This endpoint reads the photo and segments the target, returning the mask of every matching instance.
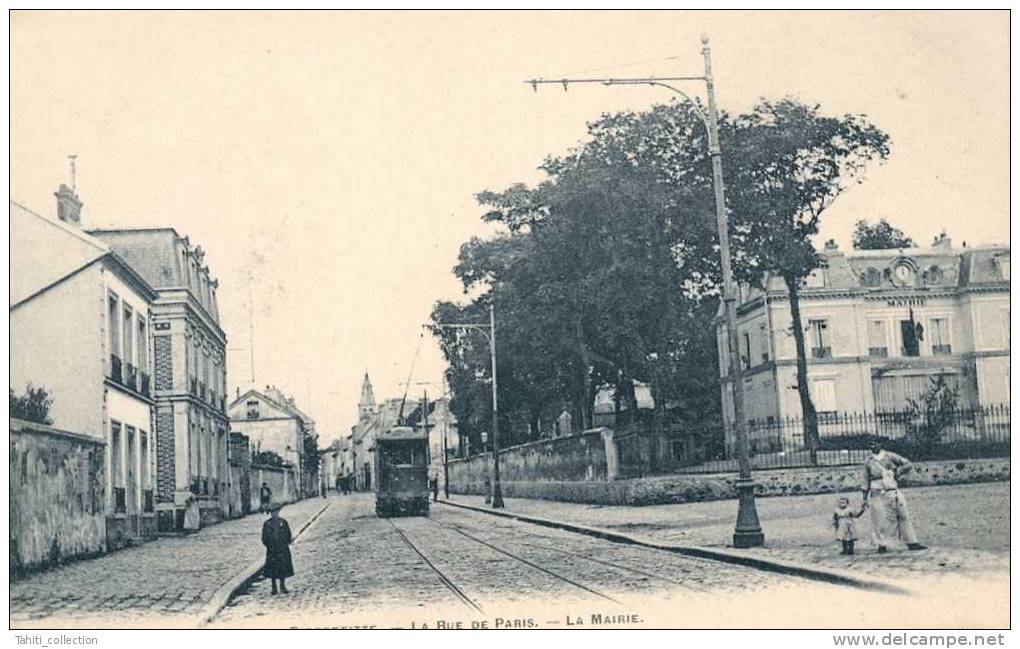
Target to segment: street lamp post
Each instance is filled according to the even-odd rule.
[[[489,325],[487,329],[484,325],[471,323],[457,324],[436,324],[436,328],[445,328],[475,330],[482,333],[489,344],[492,381],[492,450],[493,484],[491,504],[493,508],[505,508],[501,490],[499,456],[498,388],[497,384],[496,335],[494,311],[494,306],[490,301],[489,308]]]
[[[704,76],[580,79],[534,79],[526,81],[536,90],[539,84],[559,83],[566,89],[570,83],[598,83],[604,85],[647,85],[665,87],[689,101],[705,123],[712,166],[716,216],[720,245],[723,298],[727,333],[728,361],[728,373],[734,407],[734,431],[737,441],[739,477],[736,485],[739,499],[737,519],[732,544],[738,548],[757,547],[764,545],[764,536],[760,526],[754,499],[754,484],[751,473],[750,452],[743,398],[743,381],[739,353],[739,339],[736,320],[736,288],[732,272],[720,144],[718,132],[718,122],[709,38],[702,35]],[[702,81],[706,85],[708,109],[707,116],[688,95],[669,83],[681,81]]]

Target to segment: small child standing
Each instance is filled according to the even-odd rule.
[[[832,522],[836,533],[836,539],[842,542],[842,555],[854,555],[854,543],[856,539],[855,530],[855,519],[863,515],[866,505],[862,504],[860,510],[855,511],[850,508],[849,498],[845,496],[841,496],[838,500],[838,504],[833,514]]]

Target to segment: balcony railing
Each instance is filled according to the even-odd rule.
[[[831,347],[827,346],[823,346],[819,347],[812,347],[812,357],[819,359],[831,358],[832,356]]]
[[[126,489],[123,487],[113,487],[114,505],[114,513],[126,513]]]
[[[151,396],[151,392],[150,388],[151,380],[149,375],[144,372],[140,372],[140,393],[144,396],[148,397]]]
[[[196,377],[190,377],[189,392],[192,395],[198,395],[198,381]]]
[[[884,358],[888,357],[888,347],[869,347],[869,356],[874,357],[879,357]]]
[[[117,356],[111,353],[110,360],[110,379],[118,383],[122,383],[122,360]]]
[[[951,345],[947,344],[941,345],[932,345],[932,355],[952,355]]]
[[[143,511],[146,513],[150,513],[154,512],[154,495],[152,489],[147,489],[143,491]]]
[[[129,389],[137,392],[137,371],[134,365],[130,363],[126,363],[124,367],[123,378],[123,385]]]
[[[206,397],[206,387],[205,383],[200,381],[198,384],[198,395],[200,399],[204,400]]]

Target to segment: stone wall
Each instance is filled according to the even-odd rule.
[[[533,483],[602,482],[615,478],[617,472],[615,446],[612,441],[612,431],[601,428],[546,440],[537,441],[503,449],[500,453],[501,484],[505,485],[520,484],[522,489]],[[485,476],[491,469],[491,452],[448,462],[451,493],[483,493]],[[511,495],[504,487],[504,495]]]
[[[94,438],[16,419],[10,419],[9,494],[10,576],[14,578],[76,558],[98,555],[106,551],[106,530],[104,504],[105,471],[104,466],[105,442]]]
[[[272,502],[284,504],[294,502],[299,499],[297,491],[296,472],[295,467],[275,467],[253,464],[250,467],[251,502],[250,511],[258,511],[260,505],[259,500],[259,495],[262,484],[267,483],[272,492]]]
[[[649,505],[731,499],[736,497],[736,474],[674,474],[665,476],[613,481],[502,481],[502,490],[505,497],[535,498],[571,502],[608,505]],[[861,466],[844,466],[762,471],[755,472],[756,494],[763,497],[828,493],[861,489]],[[1010,481],[1010,460],[1006,458],[919,462],[910,466],[901,477],[899,484],[905,487],[1004,481]],[[454,489],[455,484],[451,470],[451,493],[465,493],[464,488]],[[480,489],[472,488],[466,493],[481,493]]]

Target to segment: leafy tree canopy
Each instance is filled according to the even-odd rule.
[[[53,403],[50,393],[43,387],[36,388],[32,384],[28,384],[24,395],[16,395],[13,388],[9,388],[9,413],[11,417],[46,425],[52,424],[49,414]]]
[[[863,220],[856,221],[852,242],[853,249],[864,250],[895,249],[900,248],[909,248],[915,245],[914,241],[899,229],[894,227],[883,218],[873,223]]]

